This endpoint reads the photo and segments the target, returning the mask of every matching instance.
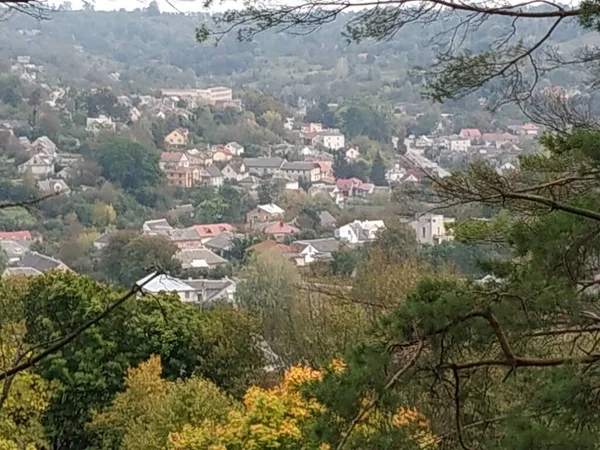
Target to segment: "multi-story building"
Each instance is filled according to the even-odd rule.
[[[284,162],[281,168],[281,170],[285,176],[294,180],[304,180],[313,183],[321,180],[321,170],[319,164],[312,162],[293,161],[295,162]]]
[[[417,240],[420,244],[431,245],[439,244],[444,241],[453,240],[453,236],[450,230],[447,229],[446,225],[454,222],[455,218],[446,218],[440,214],[432,214],[428,213],[416,217],[409,225],[415,230],[417,236]]]

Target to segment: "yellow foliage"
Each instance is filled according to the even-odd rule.
[[[92,209],[92,219],[94,226],[99,227],[105,227],[113,223],[116,219],[116,212],[113,206],[97,200]]]

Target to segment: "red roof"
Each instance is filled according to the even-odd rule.
[[[201,238],[214,237],[224,232],[229,231],[235,231],[235,227],[233,225],[226,223],[220,223],[218,224],[206,224],[194,225],[193,227],[197,232]]]
[[[0,240],[31,240],[32,238],[30,231],[26,230],[22,230],[20,231],[19,231],[0,232]]]
[[[160,157],[161,161],[168,162],[180,162],[181,160],[185,155],[184,153],[180,152],[162,152]]]
[[[483,136],[483,140],[486,141],[511,141],[520,139],[516,136],[508,133],[484,133]]]
[[[538,128],[535,124],[529,123],[522,125],[522,129],[529,130],[537,130]]]
[[[319,165],[321,172],[327,174],[332,172],[332,162],[326,161],[314,161],[315,163]]]
[[[268,226],[263,231],[267,234],[289,234],[298,233],[300,230],[297,228],[283,222],[277,222],[273,224]]]
[[[360,179],[356,178],[351,178],[347,179],[337,179],[336,182],[336,186],[340,189],[350,189],[354,187],[358,187],[362,185],[363,183]]]
[[[481,131],[477,129],[473,129],[468,128],[464,129],[461,129],[460,134],[460,136],[464,137],[477,138],[481,137]]]
[[[261,242],[252,246],[247,250],[251,251],[255,251],[260,253],[268,251],[276,251],[282,253],[291,253],[293,250],[293,248],[287,245],[271,240],[267,240],[262,242]]]

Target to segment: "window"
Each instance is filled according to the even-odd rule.
[[[425,238],[426,236],[426,227],[422,227],[422,238]]]

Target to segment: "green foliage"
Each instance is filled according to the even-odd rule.
[[[390,125],[388,119],[369,106],[351,106],[342,110],[339,114],[340,120],[340,128],[347,138],[351,139],[360,135],[368,136],[370,139],[383,142],[389,141],[390,137]]]
[[[158,163],[160,157],[154,150],[146,149],[139,144],[126,138],[116,137],[109,140],[95,151],[95,156],[102,169],[102,173],[105,178],[118,184],[127,191],[134,194],[142,204],[152,204],[146,192],[159,184],[162,176]]]
[[[387,186],[386,173],[386,167],[380,152],[378,152],[372,165],[371,169],[370,180],[377,186]]]
[[[123,389],[126,370],[149,358],[153,354],[159,355],[163,363],[163,376],[170,380],[198,375],[235,394],[243,392],[248,383],[253,383],[262,369],[262,357],[252,337],[256,330],[255,324],[248,316],[231,308],[218,308],[212,311],[203,311],[184,304],[175,296],[161,294],[133,299],[118,308],[105,319],[86,331],[76,340],[39,364],[35,370],[45,379],[59,381],[60,386],[46,414],[45,423],[46,434],[54,444],[73,449],[88,448],[93,442],[93,432],[85,425],[93,416],[93,412],[109,405],[115,394]],[[71,274],[52,274],[36,278],[23,298],[29,345],[35,345],[50,342],[100,313],[121,294],[86,278]]]

